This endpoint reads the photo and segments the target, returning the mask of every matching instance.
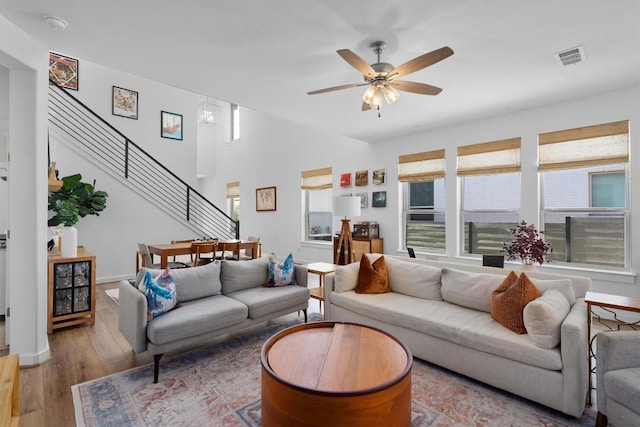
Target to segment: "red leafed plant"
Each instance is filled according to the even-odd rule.
[[[539,235],[535,225],[522,221],[518,226],[510,230],[515,239],[510,243],[504,243],[503,248],[505,252],[509,255],[508,260],[514,260],[518,258],[525,264],[539,263],[541,266],[545,260],[545,257],[553,251],[549,243],[545,243]]]

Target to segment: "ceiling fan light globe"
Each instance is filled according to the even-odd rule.
[[[371,100],[372,101],[368,104],[373,108],[377,108],[381,105],[382,101],[382,99],[381,90],[376,90],[375,94]]]
[[[364,94],[362,98],[364,102],[370,105],[373,99],[377,92],[377,88],[373,85],[368,87]]]
[[[392,86],[386,86],[384,89],[383,93],[386,100],[388,104],[392,104],[396,102],[399,98],[400,95],[398,91]]]

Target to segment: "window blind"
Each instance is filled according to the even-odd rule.
[[[432,181],[436,179],[443,178],[445,174],[445,149],[431,151],[404,155],[400,155],[398,161],[398,180],[401,182],[413,182]]]
[[[302,181],[301,186],[302,190],[320,190],[332,188],[332,167],[318,169],[314,170],[304,171],[301,174]]]
[[[615,122],[541,134],[538,136],[539,152],[539,170],[560,170],[629,162],[629,141],[628,137],[629,127],[628,121]]]
[[[226,199],[227,198],[236,198],[240,197],[240,183],[238,182],[229,182],[231,183],[227,183]]]
[[[507,139],[458,147],[457,151],[458,155],[458,167],[457,172],[458,176],[485,175],[490,175],[502,173],[507,173],[520,172],[521,168],[520,155],[521,137]]]

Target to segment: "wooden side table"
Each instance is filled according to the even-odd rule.
[[[595,358],[594,343],[596,336],[591,337],[592,322],[592,318],[595,317],[599,323],[605,326],[610,330],[614,330],[611,326],[603,322],[600,316],[593,312],[593,307],[597,307],[613,315],[613,319],[617,322],[616,330],[620,330],[622,326],[628,328],[635,330],[640,330],[640,320],[635,322],[626,322],[619,319],[617,314],[614,310],[619,310],[640,313],[640,299],[588,291],[585,296],[585,301],[587,305],[587,311],[588,333],[587,337],[588,343],[589,389],[587,395],[587,405],[591,406],[591,390],[595,389],[592,382],[592,376],[595,372],[596,368],[595,364],[592,364],[592,358]]]
[[[326,275],[336,270],[337,265],[323,262],[314,262],[316,263],[311,263],[306,266],[308,273],[317,274],[319,277],[319,287],[309,288],[311,298],[318,299],[320,303],[320,308],[322,311],[322,303],[324,300],[324,279]]]

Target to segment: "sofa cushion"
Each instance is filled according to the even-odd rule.
[[[177,304],[176,288],[173,276],[171,270],[167,267],[162,274],[155,278],[152,278],[150,272],[147,271],[139,285],[139,289],[144,293],[147,301],[147,311],[148,319],[156,317],[174,308]]]
[[[569,302],[559,289],[552,288],[547,290],[538,298],[532,301],[524,308],[523,315],[524,325],[528,334],[536,345],[543,348],[555,348],[560,342],[560,333],[562,323],[570,310]]]
[[[524,325],[523,314],[523,310],[528,303],[541,296],[540,292],[523,272],[519,276],[513,271],[511,271],[500,286],[492,292],[491,307],[491,314],[493,318],[509,329],[519,334],[524,334],[527,332]]]
[[[637,412],[640,411],[640,367],[629,368],[607,371],[604,375],[604,388],[606,391],[606,396],[624,406]]]
[[[389,287],[392,291],[419,298],[435,300],[442,300],[441,285],[441,281],[442,269],[435,267],[417,263],[404,261],[391,257],[386,257],[386,261],[389,280]]]
[[[197,336],[219,330],[244,321],[248,315],[248,307],[240,302],[222,295],[212,296],[186,302],[180,307],[153,319],[147,324],[147,337],[155,346],[181,340],[182,339]]]
[[[343,292],[350,291],[355,289],[358,283],[358,278],[360,263],[359,262],[337,267],[334,276],[334,292]]]
[[[238,291],[225,295],[242,303],[248,307],[248,318],[257,319],[288,308],[297,306],[308,303],[310,295],[308,288],[294,285],[269,288],[257,287]]]
[[[501,284],[506,275],[489,274],[463,271],[449,268],[442,268],[442,283],[441,292],[444,300],[451,303],[462,306],[489,313],[491,310],[491,293]]]
[[[515,334],[494,320],[489,313],[466,308],[445,302],[417,298],[393,292],[382,294],[357,294],[352,291],[340,293],[332,292],[329,297],[332,305],[399,327],[423,333],[480,351],[545,369],[558,370],[562,369],[562,361],[559,347],[552,349],[546,349],[536,346],[528,335]]]
[[[571,284],[571,279],[564,279],[546,280],[529,277],[529,278],[534,284],[538,290],[542,293],[549,289],[557,289],[564,295],[568,302],[571,307],[576,301],[576,297],[575,292]]]
[[[290,253],[281,264],[274,253],[269,256],[267,280],[264,284],[265,287],[273,287],[291,285],[297,285],[294,273],[294,264],[293,255]]]
[[[177,301],[180,303],[220,294],[222,286],[220,279],[221,264],[219,260],[197,267],[176,269],[172,270],[173,275],[176,286]],[[142,267],[137,276],[137,284],[148,270],[153,278],[162,273],[162,270],[148,269]]]
[[[390,291],[388,281],[388,277],[385,259],[383,255],[372,263],[365,253],[363,254],[360,262],[360,266],[358,276],[358,283],[355,289],[356,293],[370,294],[385,293]]]
[[[244,261],[226,261],[222,263],[221,270],[222,294],[228,294],[240,290],[255,287],[262,287],[267,279],[268,257]]]

